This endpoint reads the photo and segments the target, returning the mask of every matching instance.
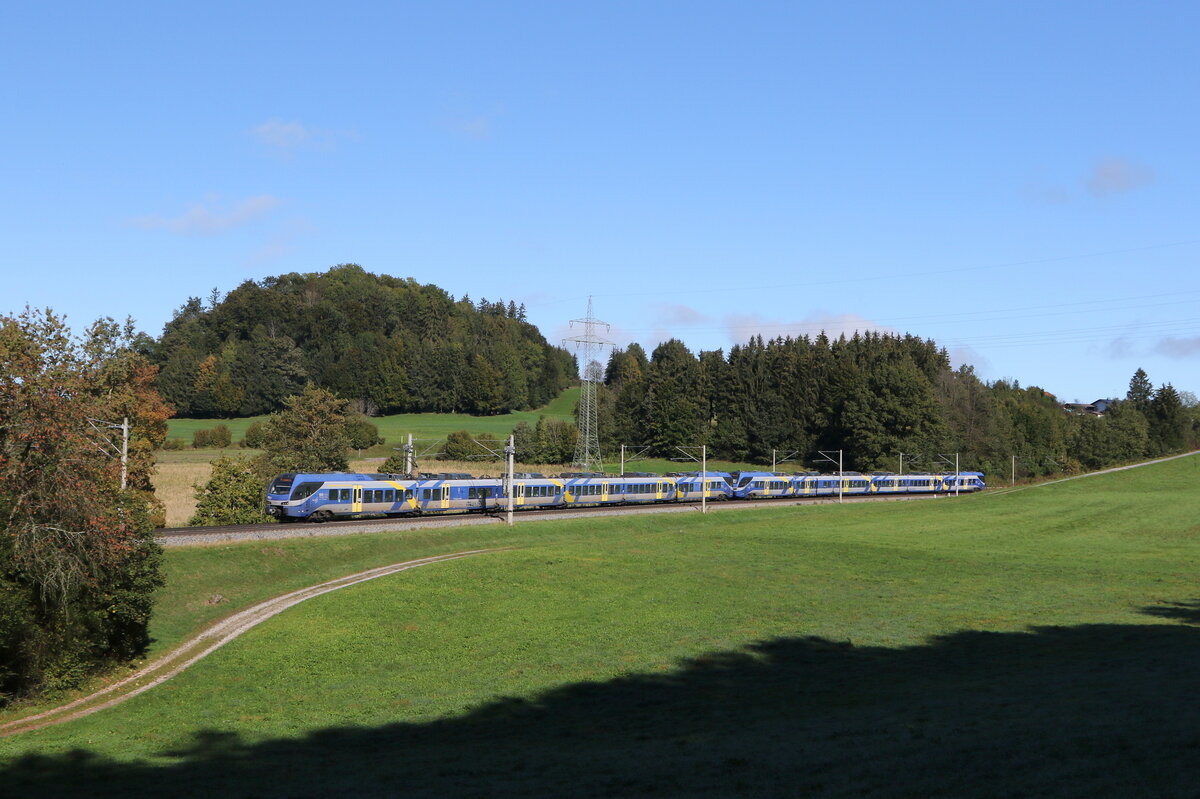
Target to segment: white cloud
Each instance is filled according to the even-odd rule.
[[[215,197],[208,198],[205,202],[194,204],[180,215],[171,217],[154,214],[134,217],[129,220],[130,225],[145,230],[162,230],[181,235],[213,236],[250,223],[267,215],[282,203],[280,199],[271,195],[264,194],[247,198],[232,204],[227,204]]]
[[[291,153],[301,149],[332,149],[339,139],[357,139],[357,134],[349,130],[337,130],[311,127],[297,121],[284,121],[275,117],[250,129],[251,134],[262,143],[282,153]]]
[[[1131,191],[1151,183],[1154,179],[1153,170],[1124,159],[1116,158],[1108,158],[1096,164],[1085,183],[1088,191],[1096,196],[1103,196]]]

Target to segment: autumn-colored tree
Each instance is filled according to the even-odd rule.
[[[147,500],[152,448],[165,437],[165,417],[170,413],[149,387],[154,372],[133,349],[132,325],[121,328],[106,320],[92,327],[82,341],[75,339],[61,319],[50,312],[26,311],[18,316],[0,316],[0,699],[42,687],[67,688],[108,663],[133,657],[144,648],[153,592],[161,583],[158,573],[161,550],[152,537],[151,505]],[[134,420],[128,491],[120,489],[119,462],[106,453],[105,424],[117,417]]]

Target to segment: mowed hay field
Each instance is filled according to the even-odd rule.
[[[191,450],[159,452],[154,477],[155,495],[164,504],[166,511],[166,527],[171,528],[186,526],[196,508],[195,487],[205,485],[211,474],[211,462],[222,456],[250,458],[259,453],[255,450]],[[502,476],[505,466],[500,463],[489,463],[477,461],[429,461],[421,465],[423,470],[445,472],[466,472],[478,475]],[[515,472],[559,473],[565,468],[561,465],[535,464],[515,464]],[[382,459],[351,460],[350,471],[370,473],[379,469]]]
[[[262,542],[169,550],[168,579],[153,627],[158,653],[235,608],[340,574],[435,553],[504,546],[511,548],[375,580],[303,603],[253,630],[158,688],[84,719],[0,741],[0,783],[17,795],[326,796],[499,796],[1193,796],[1200,777],[1200,667],[1200,457],[1031,489],[923,501],[559,521],[430,532]]]

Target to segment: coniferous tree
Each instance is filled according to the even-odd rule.
[[[1126,398],[1136,410],[1144,415],[1149,414],[1154,391],[1147,374],[1143,369],[1139,368],[1131,378]]]
[[[1151,401],[1148,417],[1151,446],[1157,454],[1163,454],[1176,452],[1184,448],[1187,440],[1187,421],[1182,402],[1178,393],[1169,382],[1156,390]]]

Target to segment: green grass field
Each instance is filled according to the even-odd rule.
[[[451,432],[465,429],[474,434],[489,433],[498,437],[507,437],[521,420],[535,426],[539,416],[572,420],[574,408],[579,399],[580,389],[576,387],[568,389],[542,408],[531,411],[523,411],[493,416],[474,416],[467,414],[401,414],[372,418],[388,449],[402,445],[410,432],[416,439],[443,439]],[[189,444],[195,431],[223,424],[230,428],[234,444],[244,437],[246,429],[255,421],[265,418],[260,416],[226,420],[198,419],[172,419],[168,422],[170,438],[180,438]]]
[[[169,791],[173,796],[474,795],[1190,796],[1200,775],[1196,713],[1200,708],[1200,490],[1200,457],[1021,491],[925,501],[545,522],[433,532],[248,543],[168,551],[168,578],[153,626],[155,653],[171,647],[199,627],[253,601],[360,569],[434,553],[508,544],[512,549],[387,577],[306,602],[254,630],[172,680],[118,707],[61,726],[0,740],[0,781],[18,795],[111,795]]]

